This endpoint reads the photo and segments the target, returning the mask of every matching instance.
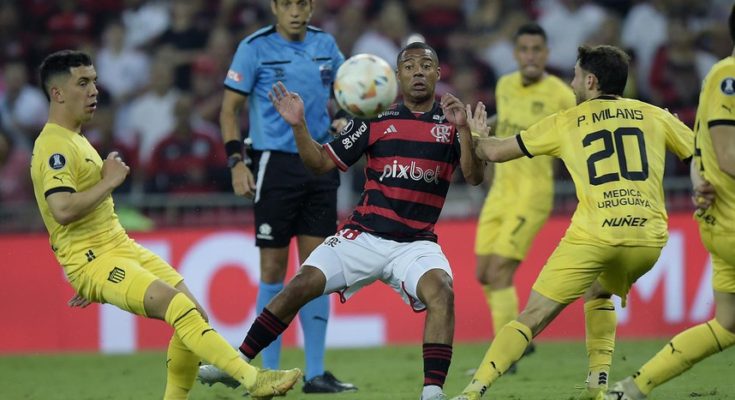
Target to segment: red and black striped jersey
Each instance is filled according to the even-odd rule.
[[[356,162],[365,154],[367,161],[365,169],[366,181],[360,200],[353,213],[341,228],[354,229],[370,233],[388,239],[403,242],[422,240],[437,241],[434,226],[442,210],[453,172],[460,160],[460,148],[455,126],[447,121],[439,104],[435,102],[431,111],[416,115],[402,104],[398,104],[369,121],[357,119],[350,121],[337,138],[324,146],[336,165],[343,171]]]

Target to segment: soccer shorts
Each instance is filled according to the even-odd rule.
[[[535,237],[548,218],[551,211],[525,207],[521,207],[516,203],[509,203],[508,200],[498,201],[496,196],[489,195],[484,204],[478,222],[475,247],[475,253],[481,256],[495,254],[509,259],[520,260],[524,259]]]
[[[711,254],[713,269],[712,284],[714,291],[725,293],[735,293],[735,236],[731,233],[711,230],[704,224],[700,224],[700,233],[702,241],[705,247]]]
[[[113,243],[93,249],[94,258],[85,265],[77,269],[68,276],[69,282],[78,293],[86,299],[95,302],[111,304],[137,315],[146,316],[144,305],[145,293],[153,281],[160,279],[174,287],[183,281],[183,277],[171,266],[155,254],[141,246],[125,235]]]
[[[325,239],[323,243],[315,249],[302,265],[314,266],[322,271],[326,278],[324,294],[339,292],[341,301],[344,302],[363,287],[380,280],[388,285],[401,296],[404,301],[415,311],[423,311],[426,307],[419,299],[417,293],[418,282],[425,273],[433,269],[442,269],[452,278],[452,273],[447,259],[438,244],[430,241],[398,242],[382,238],[371,234],[348,229],[344,229],[336,234]]]
[[[288,246],[293,236],[303,235],[326,237],[335,233],[337,226],[337,189],[339,185],[339,175],[336,169],[322,175],[315,175],[305,167],[299,155],[274,151],[257,152],[253,153],[253,170],[256,180],[256,190],[254,202],[254,209],[256,236],[256,246],[261,247],[276,248]]]
[[[624,306],[629,289],[637,279],[652,268],[657,260],[661,251],[661,247],[625,246],[614,246],[591,243],[587,244],[571,243],[563,238],[561,242],[547,261],[533,286],[534,290],[548,298],[562,304],[569,304],[584,294],[587,289],[597,280],[605,290],[620,296]]]

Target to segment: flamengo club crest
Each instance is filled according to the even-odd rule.
[[[436,139],[436,142],[441,143],[450,143],[450,138],[451,128],[449,125],[437,124],[431,129],[432,136]]]

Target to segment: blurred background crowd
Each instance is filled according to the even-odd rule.
[[[133,169],[130,179],[114,193],[122,220],[131,229],[181,225],[238,224],[250,219],[249,202],[231,195],[230,177],[218,128],[218,118],[225,74],[239,40],[273,21],[268,0],[0,0],[0,231],[31,231],[43,229],[33,201],[29,170],[32,144],[47,118],[47,101],[37,85],[36,68],[47,53],[66,48],[82,49],[93,55],[101,90],[95,119],[86,126],[85,134],[103,156],[116,149]],[[394,65],[397,53],[411,35],[419,34],[437,50],[443,70],[437,93],[452,92],[467,104],[482,100],[493,114],[495,84],[500,75],[516,70],[513,54],[513,34],[521,24],[533,19],[546,29],[550,51],[548,71],[570,81],[579,44],[613,44],[628,50],[633,61],[625,96],[646,100],[677,113],[687,125],[693,126],[701,81],[714,63],[733,52],[726,21],[732,1],[716,0],[316,0],[312,24],[333,34],[345,56],[361,53],[375,53]],[[450,195],[443,217],[476,216],[487,188],[472,188],[458,181]],[[667,166],[666,187],[670,208],[688,208],[687,167],[673,160]],[[358,167],[343,175],[339,208],[349,211],[361,189],[363,171]],[[558,167],[556,212],[569,212],[575,205],[572,187],[564,167]],[[243,134],[247,133],[247,112],[243,112]]]

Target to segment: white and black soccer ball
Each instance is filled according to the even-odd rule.
[[[355,117],[366,119],[372,118],[384,111],[394,102],[397,94],[397,84],[395,73],[389,64],[380,57],[370,54],[358,54],[346,60],[340,67],[337,72],[334,84],[334,94],[339,107]]]

